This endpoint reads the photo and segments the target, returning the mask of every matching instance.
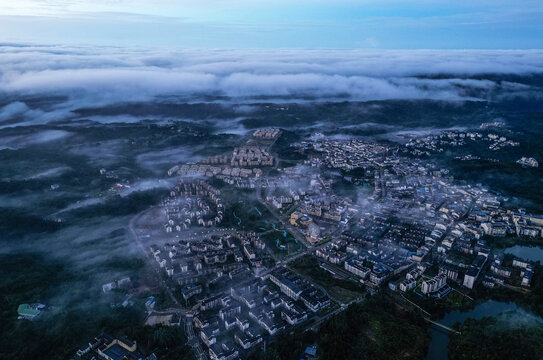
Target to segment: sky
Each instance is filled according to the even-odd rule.
[[[410,49],[540,49],[543,45],[543,0],[456,0],[336,0],[332,1],[312,0],[76,0],[0,0],[0,42],[13,43],[128,46],[157,47],[246,49],[251,48],[285,48]]]

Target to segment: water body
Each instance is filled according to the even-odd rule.
[[[242,221],[242,219],[236,215],[235,211],[234,210],[233,215],[238,221],[237,225],[241,225]]]
[[[470,318],[478,320],[484,317],[491,316],[496,316],[505,312],[520,310],[516,304],[512,302],[508,303],[490,300],[478,305],[470,311],[462,312],[457,310],[446,313],[442,318],[437,320],[437,322],[450,327],[457,322],[463,323],[466,319]],[[447,331],[432,325],[430,328],[431,340],[426,360],[442,360],[447,358],[449,339],[449,334]]]
[[[540,261],[543,265],[543,250],[541,247],[535,246],[532,247],[528,246],[515,245],[515,246],[505,249],[504,253],[510,254],[523,259],[535,262]]]
[[[287,232],[286,230],[278,229],[275,223],[273,224],[272,225],[273,229],[280,232],[282,231],[283,233],[283,237],[286,238],[287,236]]]

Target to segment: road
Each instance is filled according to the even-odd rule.
[[[194,352],[198,360],[204,360],[208,359],[206,354],[202,349],[197,336],[195,336],[193,328],[192,321],[187,321],[187,318],[184,319],[185,327],[185,331],[187,335],[187,343],[190,345]]]
[[[150,251],[146,251],[146,248],[142,242],[140,237],[135,229],[135,225],[140,218],[148,211],[150,211],[156,207],[153,207],[144,212],[140,213],[131,219],[128,226],[129,231],[133,238],[135,242],[138,246],[144,255],[149,261],[149,263],[157,275],[161,285],[165,290],[167,294],[175,305],[180,306],[178,301],[169,287],[166,283],[164,279],[163,274],[160,269],[160,268],[152,256]]]
[[[459,335],[462,333],[452,328],[438,322],[434,321],[429,318],[424,318],[425,320],[426,321],[441,328],[453,333]]]

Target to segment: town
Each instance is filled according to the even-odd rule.
[[[543,238],[543,217],[526,213],[523,209],[503,207],[500,196],[479,185],[459,183],[448,170],[424,158],[445,144],[462,146],[466,141],[487,141],[491,150],[517,144],[502,137],[453,131],[396,146],[358,139],[329,139],[320,135],[292,144],[292,151],[304,156],[303,160],[280,166],[272,147],[283,132],[276,128],[255,131],[229,153],[208,157],[196,163],[175,164],[167,173],[178,181],[159,205],[161,221],[135,225],[134,234],[179,308],[167,318],[150,307],[147,322],[184,327],[189,343],[198,359],[226,360],[244,358],[273,341],[275,335],[297,329],[312,329],[351,304],[380,292],[386,292],[399,301],[428,316],[421,299],[445,302],[451,297],[472,298],[470,294],[478,288],[506,287],[521,293],[530,289],[536,267],[528,260],[495,251],[491,243],[500,238]],[[110,353],[136,354],[129,340],[115,340],[107,335],[102,335],[81,350],[107,360]],[[243,192],[249,200],[237,201],[236,192]],[[23,309],[20,316],[34,316]]]

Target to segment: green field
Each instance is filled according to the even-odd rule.
[[[275,230],[273,229],[260,236],[265,241],[268,248],[273,254],[276,258],[284,259],[294,255],[306,249],[304,245],[298,242],[289,232],[282,230]]]
[[[449,359],[455,360],[466,359],[541,359],[543,352],[543,345],[541,341],[543,337],[543,326],[540,322],[523,319],[520,322],[517,318],[508,319],[506,315],[502,315],[497,317],[486,317],[480,320],[468,319],[463,323],[459,330],[462,334],[452,336],[449,346]]]
[[[229,186],[221,189],[222,195],[226,205],[226,210],[223,222],[220,225],[224,227],[233,227],[241,230],[261,232],[269,230],[274,219],[273,215],[263,206],[260,203],[257,199],[254,191],[236,189]]]
[[[319,285],[326,289],[329,295],[342,302],[347,303],[358,298],[364,294],[364,287],[360,284],[351,280],[341,280],[334,277],[328,272],[319,267],[317,260],[313,255],[305,255],[294,261],[290,264],[291,268],[304,275]]]

